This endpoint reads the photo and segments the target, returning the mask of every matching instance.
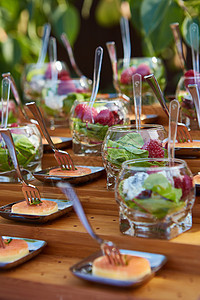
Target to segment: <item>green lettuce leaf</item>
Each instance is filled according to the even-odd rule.
[[[143,187],[148,190],[152,190],[153,192],[157,193],[163,197],[164,197],[177,203],[178,203],[182,195],[182,189],[174,188],[163,174],[155,173],[154,174],[150,174],[146,180],[144,182]]]
[[[143,149],[141,149],[144,143],[142,138],[140,134],[136,133],[128,133],[117,141],[113,141],[109,140],[107,144],[107,148],[108,158],[107,156],[108,161],[117,166],[121,166],[121,164],[125,161],[133,159],[147,158],[148,156],[148,151]]]
[[[37,153],[37,151],[34,146],[26,136],[21,134],[12,134],[12,135],[14,142],[16,151],[19,164],[21,167],[25,167],[28,165],[30,161],[34,161],[35,156]],[[9,171],[13,169],[13,166],[12,161],[10,157],[8,149],[3,148],[1,144],[0,145],[0,170],[1,172],[5,171]]]

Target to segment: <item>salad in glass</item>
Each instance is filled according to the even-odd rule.
[[[153,238],[170,239],[191,228],[192,226],[192,209],[195,199],[192,174],[184,160],[177,159],[173,160],[166,158],[159,158],[155,159],[149,158],[126,161],[122,164],[122,168],[117,179],[116,188],[116,200],[119,206],[120,230],[122,233],[134,236]]]
[[[116,178],[119,172],[123,162],[133,159],[148,158],[163,158],[167,156],[167,151],[165,148],[165,144],[166,132],[163,126],[159,125],[147,124],[142,126],[138,132],[136,125],[121,126],[113,127],[109,128],[105,137],[102,148],[102,155],[103,163],[107,173],[107,188],[112,190],[115,186]]]
[[[32,171],[41,170],[41,161],[43,153],[42,139],[39,131],[36,125],[32,124],[25,124],[19,125],[14,123],[7,126],[10,130],[13,138],[17,154],[18,161],[25,179],[33,179],[31,173]],[[0,135],[0,181],[5,182],[11,182],[18,181],[17,175],[16,175],[9,152],[2,137]]]
[[[92,108],[89,105],[89,101],[75,101],[71,111],[71,127],[73,139],[73,150],[75,154],[79,154],[88,155],[92,154],[97,155],[101,155],[101,151],[102,143],[106,134],[108,129],[112,126],[117,126],[125,124],[129,124],[128,109],[128,103],[123,98],[117,97],[118,98],[102,99],[96,99]]]

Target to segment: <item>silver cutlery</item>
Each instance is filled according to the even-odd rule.
[[[86,216],[80,201],[74,190],[70,184],[68,183],[64,183],[60,182],[59,181],[58,186],[68,198],[68,199],[72,201],[74,209],[76,213],[86,230],[92,238],[96,240],[100,245],[101,249],[106,256],[107,256],[110,263],[110,264],[115,265],[125,265],[119,250],[113,242],[104,240],[97,235],[93,230]]]

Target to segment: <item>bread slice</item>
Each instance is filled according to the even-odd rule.
[[[137,280],[151,273],[151,269],[149,261],[145,258],[136,256],[126,255],[122,255],[122,259],[126,262],[124,266],[110,264],[108,259],[107,256],[101,256],[94,260],[92,270],[93,275],[108,278],[119,280]]]
[[[9,243],[5,243],[7,241],[5,240],[4,240],[5,248],[0,247],[0,262],[11,262],[19,259],[22,257],[23,257],[30,253],[29,252],[28,244],[26,241],[18,239],[12,239]]]
[[[24,201],[14,204],[11,209],[12,213],[22,214],[35,215],[43,216],[44,215],[48,215],[58,211],[58,206],[56,202],[48,200],[42,200],[42,203],[35,205],[28,205],[26,201]]]

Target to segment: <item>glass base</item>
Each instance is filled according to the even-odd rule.
[[[18,177],[17,172],[14,170],[12,170],[8,172],[0,172],[0,182],[9,183],[15,183],[20,182],[20,181]],[[35,178],[32,174],[33,172],[40,171],[41,169],[41,163],[40,163],[36,165],[31,167],[31,170],[27,170],[27,169],[20,168],[21,170],[22,175],[25,181],[31,181],[35,179]]]
[[[121,233],[132,236],[156,239],[164,239],[168,240],[174,238],[184,232],[188,230],[192,227],[192,214],[190,210],[186,215],[185,212],[178,217],[174,218],[176,220],[172,220],[170,217],[168,220],[162,220],[155,222],[148,223],[146,222],[139,222],[131,220],[123,213],[122,209],[120,209],[119,216],[120,225],[120,229]]]
[[[74,139],[72,145],[72,149],[74,153],[75,154],[79,155],[96,156],[101,156],[102,143],[98,144],[91,145],[75,142]]]

